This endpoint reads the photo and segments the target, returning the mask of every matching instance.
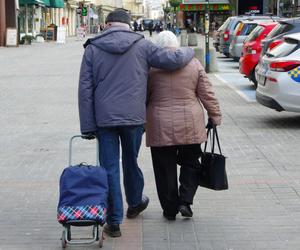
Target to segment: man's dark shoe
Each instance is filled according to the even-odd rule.
[[[121,233],[119,225],[115,224],[117,225],[112,225],[106,224],[104,227],[104,231],[108,236],[113,237],[120,237],[121,235]]]
[[[164,211],[163,214],[164,218],[165,218],[170,221],[175,221],[176,219],[176,215],[172,215],[166,214]]]
[[[192,208],[191,210],[190,205],[180,205],[178,209],[179,209],[179,211],[183,217],[192,217],[193,215]]]
[[[146,196],[142,196],[142,200],[140,204],[138,206],[132,207],[128,207],[127,212],[127,218],[131,219],[137,217],[142,211],[146,209],[149,203],[149,198]]]

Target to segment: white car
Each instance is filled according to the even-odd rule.
[[[256,98],[259,103],[265,106],[278,111],[283,111],[300,112],[300,33],[295,33],[284,37],[284,42],[266,53],[261,59],[256,71],[256,75],[258,80],[258,86],[256,92]]]

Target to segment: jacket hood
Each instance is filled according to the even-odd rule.
[[[144,36],[131,31],[121,27],[111,27],[102,34],[94,38],[88,39],[86,43],[84,44],[84,48],[85,48],[90,44],[91,44],[107,52],[114,54],[122,54],[126,52],[138,41],[144,38]]]

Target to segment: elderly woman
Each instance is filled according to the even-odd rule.
[[[220,125],[221,121],[221,114],[218,102],[213,91],[212,86],[202,66],[198,60],[194,58],[182,69],[172,72],[151,68],[148,83],[147,119],[146,130],[146,145],[151,147],[151,152],[157,190],[164,217],[169,220],[175,220],[178,211],[185,217],[192,217],[193,213],[190,207],[197,189],[197,185],[196,175],[191,174],[191,169],[199,167],[199,158],[201,154],[200,144],[207,140],[205,125],[204,111],[203,106],[206,110],[208,115],[209,121],[215,125]],[[165,31],[158,34],[157,43],[160,47],[167,47],[171,49],[176,49],[179,45],[176,37],[171,31]],[[177,164],[181,166],[179,180],[180,186],[178,191],[177,170]]]

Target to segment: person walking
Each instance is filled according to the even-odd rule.
[[[123,219],[123,207],[120,183],[120,171],[119,167],[120,157],[119,147],[121,143],[122,155],[123,181],[128,208],[126,214],[129,219],[134,218],[148,206],[149,198],[143,195],[144,180],[142,172],[137,163],[138,155],[144,129],[146,114],[146,96],[148,72],[150,67],[162,68],[166,70],[174,70],[184,66],[194,57],[194,51],[189,48],[184,48],[173,51],[162,49],[146,39],[141,35],[130,30],[130,15],[122,9],[118,9],[109,13],[106,19],[106,26],[104,32],[99,36],[89,39],[84,45],[85,49],[81,65],[78,93],[79,105],[80,128],[84,139],[92,139],[96,136],[99,140],[100,148],[99,158],[100,164],[106,168],[108,176],[109,192],[107,215],[107,224],[103,229],[109,236],[116,237],[121,236],[120,225]]]
[[[205,125],[203,105],[207,112],[210,125],[220,125],[221,121],[221,113],[218,102],[213,91],[212,86],[202,66],[198,60],[195,58],[183,68],[172,72],[159,69],[151,69],[149,76],[148,86],[146,136],[146,146],[151,147],[151,154],[155,177],[157,191],[164,217],[169,220],[175,220],[178,210],[184,217],[192,217],[193,213],[191,207],[198,185],[194,169],[200,166],[199,159],[201,152],[200,144],[207,140]],[[171,31],[162,31],[157,38],[157,43],[162,49],[168,47],[170,51],[175,50],[178,46],[178,42],[176,37]],[[181,166],[179,180],[180,186],[178,191],[177,178],[177,164]]]
[[[148,26],[149,32],[150,37],[152,37],[153,28],[154,26],[153,21],[150,21]]]

